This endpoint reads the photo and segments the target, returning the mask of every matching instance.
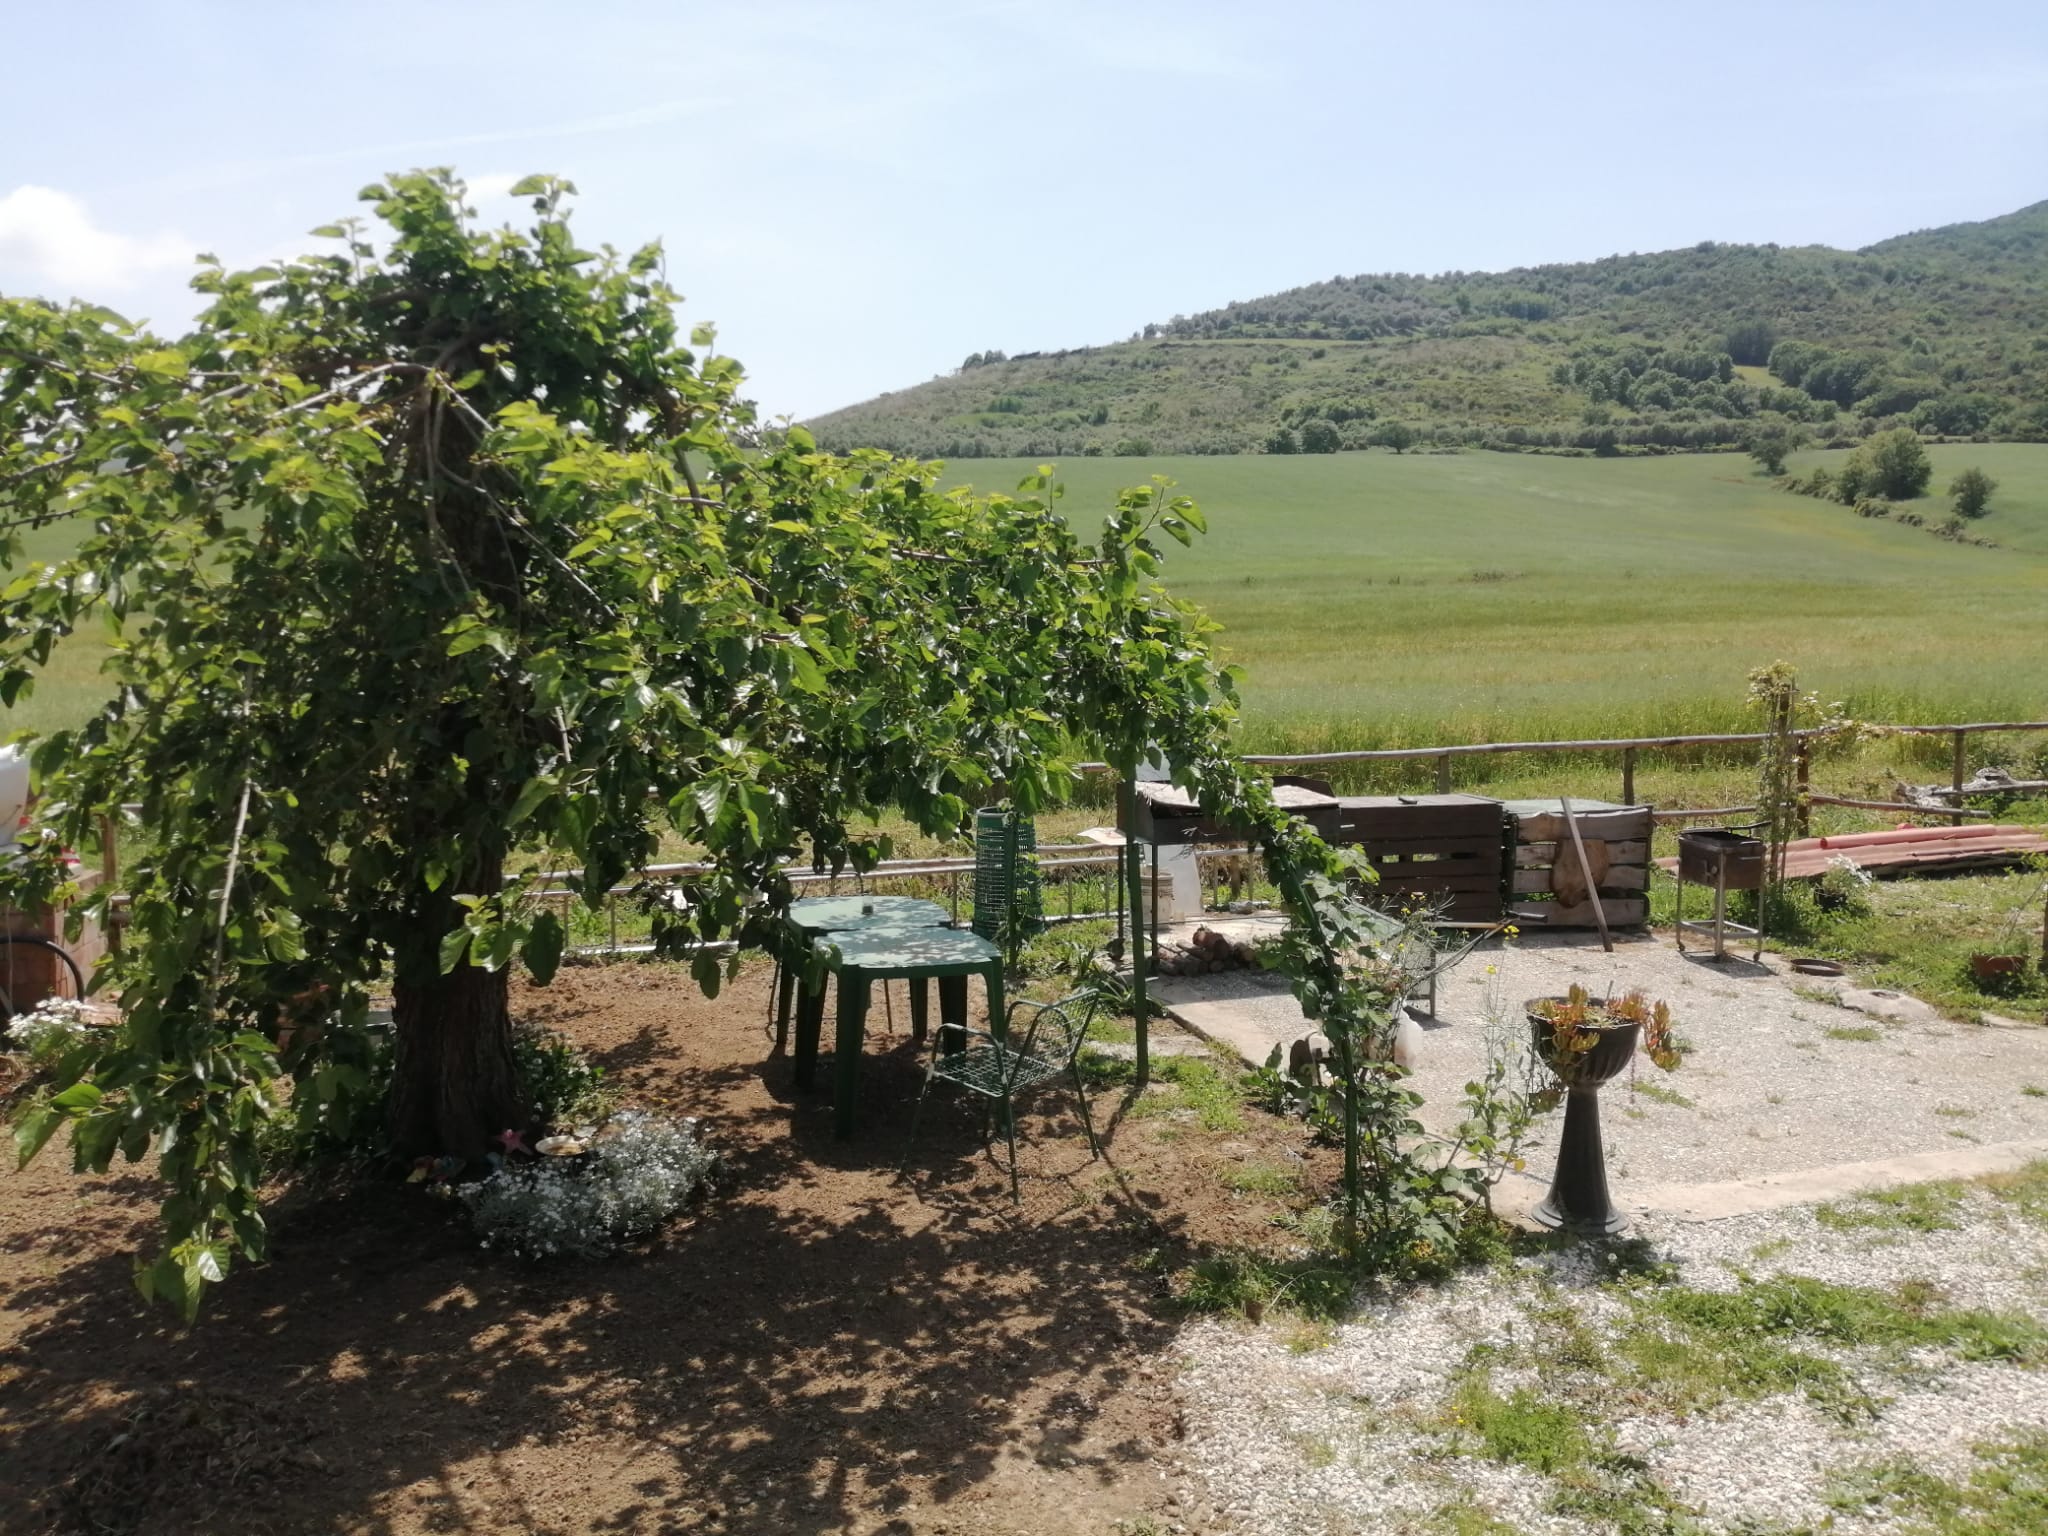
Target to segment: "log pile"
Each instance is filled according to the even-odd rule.
[[[1194,976],[1256,967],[1255,951],[1250,943],[1232,940],[1225,935],[1205,927],[1198,928],[1187,945],[1171,944],[1159,946],[1154,953],[1154,967],[1157,974],[1172,976]]]

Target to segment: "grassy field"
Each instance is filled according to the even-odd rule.
[[[1778,658],[1795,662],[1805,683],[1868,719],[2041,718],[2048,691],[2048,445],[1943,445],[1932,448],[1938,489],[1965,465],[1982,465],[2001,485],[1981,532],[2005,547],[1973,549],[1774,488],[1736,454],[1605,460],[1491,453],[1071,460],[1060,465],[1070,516],[1090,520],[1118,486],[1168,474],[1204,506],[1212,532],[1169,564],[1169,585],[1224,623],[1223,650],[1247,669],[1247,747],[1302,750],[1746,728],[1741,703],[1747,671]],[[955,475],[984,489],[1009,489],[1032,466],[1013,460],[961,463]],[[1795,456],[1796,471],[1843,455],[1814,451]],[[1915,504],[1933,522],[1946,515],[1945,496]]]

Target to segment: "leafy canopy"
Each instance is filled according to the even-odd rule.
[[[873,820],[892,807],[932,834],[957,831],[972,804],[1001,792],[1029,811],[1066,792],[1077,742],[1129,763],[1156,746],[1180,778],[1249,819],[1306,922],[1294,969],[1304,999],[1361,1064],[1388,1008],[1357,980],[1362,929],[1337,857],[1281,814],[1227,754],[1235,686],[1206,649],[1207,621],[1158,587],[1161,536],[1187,542],[1203,520],[1162,481],[1123,493],[1091,545],[1060,515],[1043,472],[1012,497],[935,491],[935,468],[870,452],[824,455],[801,429],[762,430],[707,328],[682,339],[658,249],[584,251],[571,236],[563,181],[530,178],[531,229],[478,230],[451,173],[430,171],[365,188],[380,238],[353,221],[315,231],[338,249],[255,271],[201,270],[210,305],[188,337],[165,344],[100,308],[0,300],[0,638],[0,701],[22,699],[65,637],[96,623],[110,636],[105,702],[85,724],[32,743],[40,799],[30,855],[5,874],[6,899],[30,903],[67,894],[66,847],[85,847],[132,803],[150,852],[79,903],[82,914],[126,904],[128,939],[96,984],[119,989],[125,1025],[74,1050],[16,1131],[24,1161],[67,1123],[81,1168],[157,1155],[166,1184],[164,1253],[139,1271],[143,1288],[191,1309],[236,1253],[262,1255],[260,1128],[282,1114],[313,1133],[376,1117],[363,1023],[373,987],[398,996],[399,1057],[430,1020],[407,1002],[449,982],[555,971],[565,935],[519,872],[575,864],[592,906],[672,836],[701,846],[711,872],[650,895],[663,947],[752,935],[789,896],[784,859],[865,866],[889,851]],[[60,519],[80,535],[69,557],[26,564],[20,532]],[[273,1027],[312,997],[325,1021],[278,1046]],[[697,980],[715,991],[720,963],[698,951]],[[496,1105],[456,1117],[471,1137]],[[464,1084],[427,1084],[452,1103]]]

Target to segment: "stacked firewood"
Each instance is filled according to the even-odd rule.
[[[1198,928],[1187,945],[1171,944],[1158,946],[1154,955],[1156,973],[1171,976],[1191,976],[1252,968],[1257,964],[1252,944],[1233,940],[1222,934],[1204,927]]]

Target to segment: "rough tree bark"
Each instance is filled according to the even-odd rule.
[[[504,1131],[532,1129],[531,1107],[523,1091],[513,1051],[508,970],[488,971],[465,960],[444,976],[439,968],[440,939],[461,926],[463,910],[454,903],[455,881],[424,897],[409,922],[410,936],[395,956],[393,996],[396,1045],[388,1121],[395,1152],[407,1157],[450,1154],[475,1162],[496,1148],[495,1138]],[[470,871],[461,890],[493,890],[501,883],[496,866]]]

